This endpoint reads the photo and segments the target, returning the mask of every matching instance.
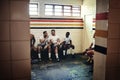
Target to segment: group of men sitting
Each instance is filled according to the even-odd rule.
[[[65,36],[64,41],[61,42],[61,41],[58,35],[57,36],[54,29],[52,30],[51,31],[51,35],[49,36],[46,30],[45,32],[44,30],[43,34],[44,35],[40,37],[40,42],[37,46],[37,47],[36,49],[34,45],[35,43],[35,39],[34,35],[31,34],[31,39],[30,37],[31,42],[30,40],[31,44],[30,42],[31,46],[31,50],[32,50],[36,51],[38,56],[38,60],[41,61],[42,56],[40,55],[44,54],[43,55],[47,53],[48,57],[48,58],[51,62],[52,58],[52,56],[50,55],[54,54],[55,55],[55,59],[58,61],[60,61],[59,54],[59,49],[63,50],[62,51],[63,56],[67,56],[65,55],[72,53],[70,54],[74,55],[74,48],[75,48],[73,44],[72,45],[72,41],[70,37],[70,32],[66,32]]]

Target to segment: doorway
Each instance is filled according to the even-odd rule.
[[[53,15],[55,16],[51,15],[56,13],[53,12],[50,16],[45,16],[45,10],[49,12],[50,9],[53,10],[57,7],[58,13],[59,13],[60,10],[65,8],[64,12],[65,11],[69,10],[69,8],[74,11],[74,9],[77,10],[81,9],[79,7],[82,3],[79,4],[75,6],[73,6],[74,4],[75,3],[71,4],[68,2],[65,3],[67,4],[60,4],[63,2],[58,2],[56,5],[53,1],[54,4],[50,4],[48,0],[48,4],[43,4],[39,1],[37,2],[33,2],[36,6],[36,8],[43,10],[38,16],[38,17],[33,16],[32,18],[31,16],[31,26],[30,24],[31,30],[30,28],[31,33],[35,35],[36,41],[35,47],[39,43],[39,39],[43,32],[46,31],[47,31],[50,36],[51,34],[51,30],[54,29],[56,30],[56,34],[60,36],[62,42],[64,39],[66,31],[71,33],[71,37],[75,46],[75,53],[74,57],[70,54],[65,58],[64,58],[60,56],[60,62],[56,62],[56,60],[50,61],[49,60],[45,61],[44,60],[39,62],[38,63],[38,59],[34,59],[32,65],[32,78],[33,80],[37,79],[48,80],[67,80],[71,79],[75,80],[79,79],[84,80],[92,80],[92,76],[93,76],[92,72],[92,68],[93,64],[86,62],[87,58],[85,55],[82,55],[82,51],[84,51],[89,45],[83,49],[83,41],[84,43],[83,35],[85,31],[84,30],[84,22],[82,18],[76,13],[74,14],[76,16],[61,16],[60,15],[62,14],[55,14],[58,16]],[[91,25],[93,20],[91,16],[90,17]],[[42,9],[40,6],[39,8],[39,4],[44,8]],[[68,12],[68,14],[72,15],[72,14]],[[37,11],[39,12],[41,10],[37,10],[36,13]],[[63,52],[60,52],[60,54],[62,53],[63,55]],[[86,38],[87,39],[89,36]],[[75,0],[77,1],[79,0]],[[32,2],[30,3],[32,4]],[[89,33],[91,33],[90,31]],[[47,7],[48,6],[50,7]],[[46,9],[47,8],[49,9]],[[41,16],[43,17],[40,17]],[[90,42],[89,43],[90,45]],[[40,74],[42,75],[39,75]]]

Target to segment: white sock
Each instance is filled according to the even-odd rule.
[[[70,54],[70,49],[68,49],[67,52],[67,54]]]
[[[72,55],[74,55],[74,49],[72,49]]]
[[[72,48],[70,48],[70,55],[72,52]]]
[[[38,58],[41,58],[41,54],[39,52],[38,54]]]
[[[60,58],[58,57],[58,53],[54,54],[56,55],[56,58]]]
[[[63,50],[63,54],[65,57],[65,50]]]
[[[48,54],[49,58],[51,58],[51,53]]]

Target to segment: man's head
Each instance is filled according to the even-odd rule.
[[[44,31],[43,34],[44,37],[48,36],[47,31]]]
[[[55,30],[53,30],[55,29],[51,30],[51,35],[55,36]]]
[[[66,32],[66,37],[69,37],[70,33],[71,32]]]

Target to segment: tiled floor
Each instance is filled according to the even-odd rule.
[[[86,62],[86,58],[85,56],[77,55],[76,54],[75,58],[73,58],[70,56],[69,56],[65,59],[59,62],[44,62],[36,63],[32,64],[32,69],[31,74],[32,76],[32,80],[92,80],[92,76],[93,76],[91,69],[92,71],[92,65],[87,63]]]

